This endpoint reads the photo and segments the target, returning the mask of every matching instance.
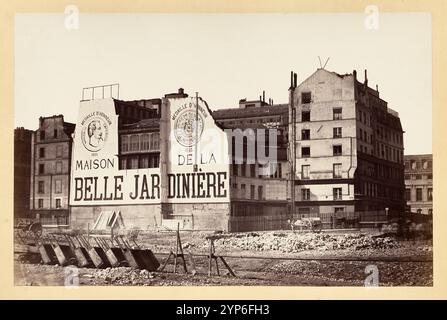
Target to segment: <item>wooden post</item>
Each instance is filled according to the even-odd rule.
[[[211,239],[209,239],[210,243],[209,245],[209,249],[208,266],[208,276],[211,276],[212,264],[212,257],[213,253],[212,250],[213,244],[213,240]]]
[[[174,273],[176,273],[177,263],[178,250],[179,242],[179,223],[177,224],[176,241],[176,248],[174,256]]]

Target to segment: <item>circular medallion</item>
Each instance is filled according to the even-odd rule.
[[[190,147],[194,145],[199,141],[203,131],[203,117],[199,114],[196,122],[196,111],[189,109],[181,112],[175,121],[174,128],[174,133],[175,137],[179,144],[186,147]]]
[[[102,149],[107,139],[108,135],[108,124],[103,118],[99,117],[92,117],[85,123],[82,129],[81,135],[82,143],[86,149],[92,152],[96,152]]]

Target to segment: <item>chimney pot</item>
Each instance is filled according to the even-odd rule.
[[[294,82],[293,87],[296,88],[297,86],[297,75],[298,74],[294,73]]]

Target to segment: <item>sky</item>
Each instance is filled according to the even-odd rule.
[[[182,87],[192,96],[197,91],[212,109],[237,107],[240,98],[257,99],[265,89],[267,98],[272,98],[275,103],[287,103],[291,71],[297,72],[299,84],[320,67],[318,55],[323,62],[330,57],[325,69],[342,74],[357,70],[359,80],[363,81],[364,68],[368,70],[368,84],[373,88],[378,85],[381,98],[388,102],[388,106],[399,113],[404,130],[405,154],[432,153],[432,62],[431,15],[426,13],[379,13],[377,29],[365,28],[366,14],[96,14],[80,13],[78,29],[66,29],[66,14],[17,14],[15,20],[15,126],[37,130],[39,117],[63,114],[66,121],[76,122],[83,87],[116,83],[120,83],[120,99],[129,100],[159,98]]]

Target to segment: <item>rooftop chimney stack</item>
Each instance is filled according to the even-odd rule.
[[[364,83],[366,87],[368,85],[367,70],[367,69],[364,70],[365,78]]]
[[[355,81],[357,78],[357,72],[354,68],[353,73],[353,74]]]
[[[263,97],[262,102],[266,103],[265,102],[265,90],[263,90]]]
[[[293,81],[294,73],[295,72],[291,71],[290,82],[290,89],[294,88],[293,87]]]
[[[296,88],[297,86],[297,75],[295,72],[293,76],[294,80],[293,87]]]

